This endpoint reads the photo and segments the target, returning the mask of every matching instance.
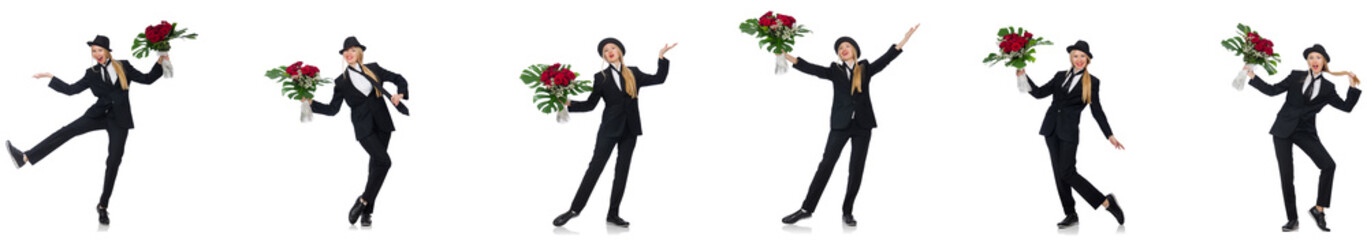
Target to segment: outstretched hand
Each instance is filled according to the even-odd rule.
[[[897,44],[896,49],[901,50],[905,44],[906,44],[909,39],[918,29],[920,25],[918,22],[918,24],[912,27],[905,33],[904,37],[905,38],[901,40],[901,42]]]
[[[33,74],[33,78],[38,79],[47,78],[51,78],[54,76],[50,73],[45,72],[43,73],[38,73],[34,75]]]
[[[797,57],[791,55],[787,52],[784,52],[780,54],[785,57],[790,63],[795,64],[797,63]]]
[[[1108,137],[1109,142],[1117,149],[1121,150],[1125,150],[1125,149],[1124,145],[1119,142],[1113,134],[1112,136]]]
[[[659,52],[659,57],[660,59],[664,59],[664,54],[676,46],[677,46],[678,43],[677,42],[673,44],[665,44],[665,45]]]
[[[1025,75],[1026,73],[1024,69],[1025,68],[1019,68],[1016,72],[1016,76],[1019,77]]]
[[[1251,68],[1247,66],[1245,66],[1244,65],[1243,70],[1247,72],[1247,76],[1250,80],[1251,79],[1256,77],[1255,71]]]

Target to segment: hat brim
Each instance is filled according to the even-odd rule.
[[[102,45],[98,43],[92,41],[88,41],[87,44],[89,46],[98,46],[103,48],[107,51],[112,51],[108,46]]]
[[[1069,54],[1070,53],[1075,50],[1080,51],[1086,54],[1087,54],[1088,58],[1094,58],[1092,54],[1090,52],[1074,46],[1070,46],[1066,48],[1066,50]]]
[[[357,45],[355,46],[347,47],[340,50],[339,49],[339,54],[344,54],[344,52],[348,49],[352,48],[353,47],[360,47],[362,51],[365,51],[367,49],[366,46],[362,45]]]

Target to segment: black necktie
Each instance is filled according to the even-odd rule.
[[[1075,73],[1071,73],[1066,76],[1066,79],[1063,85],[1061,86],[1064,91],[1067,92],[1068,91],[1072,84],[1072,80],[1074,77]]]
[[[1312,100],[1312,94],[1314,93],[1313,89],[1315,89],[1315,81],[1320,79],[1322,76],[1320,77],[1312,78],[1309,85],[1307,85],[1305,90],[1304,93],[1305,96],[1307,101]]]
[[[101,65],[100,68],[103,79],[107,83],[111,85],[113,85],[112,79],[110,77],[107,70],[107,66],[103,65]]]
[[[625,79],[622,74],[623,74],[620,70],[615,67],[614,68],[614,72],[617,76],[618,83],[621,90],[625,92],[627,88],[626,85]]]

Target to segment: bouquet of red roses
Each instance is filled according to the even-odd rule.
[[[1008,27],[999,29],[997,36],[998,51],[988,55],[983,61],[991,66],[1003,61],[1007,61],[1004,65],[1019,69],[1023,69],[1029,63],[1035,62],[1036,58],[1032,55],[1037,52],[1033,47],[1041,45],[1053,45],[1051,41],[1045,40],[1041,37],[1036,37],[1031,33],[1022,28],[1014,27]],[[1023,75],[1018,76],[1018,89],[1022,92],[1028,92],[1030,87],[1026,77]]]
[[[1269,75],[1273,75],[1277,72],[1276,67],[1280,60],[1280,54],[1273,52],[1273,43],[1269,40],[1260,36],[1256,31],[1251,30],[1251,28],[1242,24],[1238,24],[1239,34],[1238,36],[1223,40],[1221,43],[1226,49],[1235,52],[1235,56],[1242,56],[1245,64],[1250,69],[1261,66],[1267,71]],[[1245,84],[1248,72],[1248,70],[1242,70],[1234,80],[1233,85],[1236,89],[1241,90]]]
[[[520,79],[530,88],[535,90],[533,101],[539,110],[546,114],[557,112],[557,122],[565,122],[569,120],[565,104],[569,96],[592,91],[591,81],[585,80],[575,80],[579,74],[570,70],[570,65],[562,65],[557,63],[552,65],[535,64],[522,71]]]
[[[780,54],[792,51],[792,46],[795,42],[795,38],[804,36],[803,34],[811,32],[802,25],[795,25],[795,18],[782,14],[774,14],[771,10],[760,17],[752,19],[748,19],[740,24],[739,28],[744,33],[752,35],[760,39],[759,44],[760,47],[776,54]],[[788,66],[788,61],[781,55],[776,57],[776,65],[775,74],[786,73]]]
[[[132,48],[134,56],[140,59],[148,56],[151,51],[156,51],[159,56],[165,56],[170,49],[169,40],[180,38],[187,39],[197,39],[198,33],[192,33],[186,34],[187,29],[183,29],[175,30],[176,23],[170,23],[162,20],[160,24],[148,26],[142,34],[141,32],[134,41]],[[162,64],[166,78],[171,78],[173,74],[171,63],[165,60]]]
[[[987,57],[983,59],[983,63],[989,63],[989,65],[994,65],[999,62],[1006,61],[1005,65],[1020,69],[1025,67],[1028,62],[1034,62],[1036,58],[1032,56],[1036,51],[1033,47],[1040,45],[1053,45],[1051,41],[1045,40],[1041,37],[1037,38],[1031,33],[1022,28],[1009,27],[998,30],[998,51],[994,53],[990,53]]]
[[[282,84],[281,94],[293,100],[313,99],[315,90],[320,86],[327,83],[331,83],[329,79],[318,77],[319,69],[312,65],[306,65],[300,61],[288,66],[282,66],[266,71],[266,77],[274,80],[278,83]],[[300,122],[307,122],[312,120],[312,113],[310,105],[306,103],[302,105]]]

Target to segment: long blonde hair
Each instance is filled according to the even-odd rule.
[[[364,50],[356,52],[356,63],[365,75],[369,76],[376,84],[381,84],[380,79],[365,65],[363,60]],[[375,88],[376,94],[378,98],[384,98],[383,94],[378,90],[383,86],[372,86]]]
[[[1330,71],[1328,67],[1326,62],[1322,69],[1322,73],[1327,73],[1334,76],[1344,76],[1349,74],[1351,72],[1347,71],[1343,71],[1335,72]],[[1353,77],[1350,79],[1354,82],[1360,82],[1360,81],[1357,77]]]
[[[1092,87],[1091,75],[1089,73],[1090,66],[1091,62],[1091,58],[1088,56],[1087,61],[1088,66],[1084,70],[1082,78],[1082,86],[1083,90],[1082,97],[1084,103],[1088,104],[1092,103],[1092,95],[1091,91]]]

